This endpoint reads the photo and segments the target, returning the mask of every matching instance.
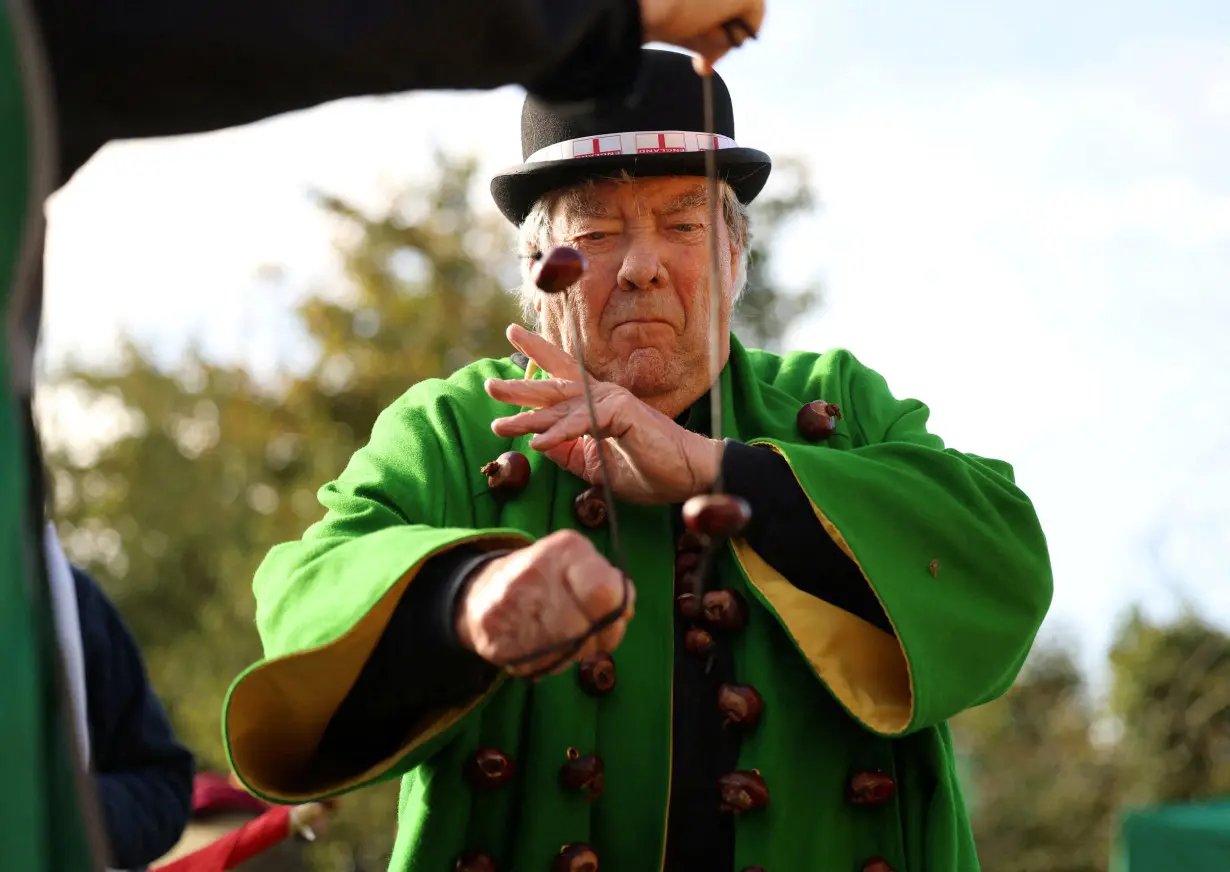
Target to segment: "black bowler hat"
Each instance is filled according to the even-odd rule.
[[[713,77],[714,125],[717,136],[705,132],[702,80],[693,67],[690,54],[643,48],[642,68],[634,96],[624,103],[603,106],[581,113],[566,111],[528,96],[521,115],[523,163],[494,176],[490,190],[502,214],[519,226],[541,195],[588,179],[617,176],[624,170],[635,176],[705,175],[705,151],[716,147],[717,175],[728,182],[742,203],[750,203],[764,187],[772,166],[768,154],[736,144],[732,102],[725,84],[715,73]]]

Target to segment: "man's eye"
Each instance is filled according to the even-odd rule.
[[[588,241],[600,241],[606,238],[609,234],[603,231],[595,231],[583,235],[581,238]]]
[[[681,223],[673,226],[673,229],[679,232],[690,233],[701,229],[701,225],[693,223]]]

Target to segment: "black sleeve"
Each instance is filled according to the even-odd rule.
[[[461,702],[482,691],[496,676],[498,669],[460,645],[454,631],[454,607],[467,579],[486,562],[508,552],[460,547],[430,559],[404,593],[358,679],[330,721],[318,749],[318,766],[341,771],[365,768],[395,752],[415,725],[433,710]]]
[[[149,684],[140,650],[113,604],[90,576],[73,566],[85,663],[91,763],[112,853],[110,864],[118,868],[140,868],[158,859],[178,842],[191,817],[194,762],[191,753],[176,740],[165,712]]]
[[[55,84],[66,173],[70,173],[108,140],[198,132],[246,123],[340,98],[430,89],[484,89],[517,83],[543,99],[559,102],[619,98],[630,92],[638,73],[643,36],[638,0],[200,0],[34,0]]]
[[[795,586],[867,621],[887,632],[893,631],[881,605],[855,563],[845,555],[824,529],[784,458],[770,449],[727,440],[722,462],[722,479],[727,492],[740,496],[749,503],[753,514],[744,538],[761,557]]]

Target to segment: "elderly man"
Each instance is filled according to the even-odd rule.
[[[947,718],[1000,695],[1013,682],[1049,604],[1052,584],[1045,540],[1032,507],[1004,463],[950,450],[926,429],[927,407],[892,396],[884,380],[845,351],[776,355],[744,349],[728,328],[746,257],[746,206],[766,183],[770,159],[735,142],[732,106],[720,79],[714,82],[717,137],[702,134],[701,87],[686,56],[646,50],[638,103],[564,115],[531,98],[523,115],[524,164],[497,177],[491,187],[501,211],[519,227],[528,276],[522,299],[538,331],[509,327],[516,353],[414,386],[378,418],[369,443],[319,496],[328,513],[299,540],[273,549],[254,581],[267,660],[242,674],[229,696],[224,719],[231,762],[250,790],[275,801],[298,803],[404,775],[394,870],[789,870],[966,872],[979,868],[954,768]],[[698,538],[683,529],[680,504],[711,491],[720,476],[723,490],[747,500],[752,521],[720,549],[700,603],[695,598]],[[558,244],[581,250],[590,268],[563,293],[541,294],[528,279],[534,259]],[[717,235],[723,440],[710,436],[710,232]],[[612,507],[591,487],[600,476],[575,350],[593,375],[593,409],[607,450]],[[533,654],[567,641],[614,613],[570,660],[541,681],[517,680],[553,663]],[[709,226],[703,150],[715,146],[721,198],[718,226]]]

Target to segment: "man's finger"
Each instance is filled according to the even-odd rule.
[[[511,324],[506,331],[506,336],[511,344],[532,360],[542,369],[554,377],[561,379],[577,379],[580,373],[574,358],[539,335],[518,324]]]
[[[483,385],[489,396],[498,401],[514,405],[533,407],[549,406],[582,394],[582,386],[577,382],[561,379],[529,380],[516,380],[488,379]]]
[[[575,408],[548,428],[540,432],[530,440],[529,446],[536,451],[545,452],[565,442],[579,439],[584,436],[592,434],[594,423],[590,418],[587,408]],[[600,412],[597,423],[599,438],[604,438],[607,423]]]
[[[532,433],[542,433],[575,410],[578,404],[583,404],[583,399],[575,398],[558,404],[519,413],[514,415],[493,420],[491,427],[496,436],[510,438]]]

